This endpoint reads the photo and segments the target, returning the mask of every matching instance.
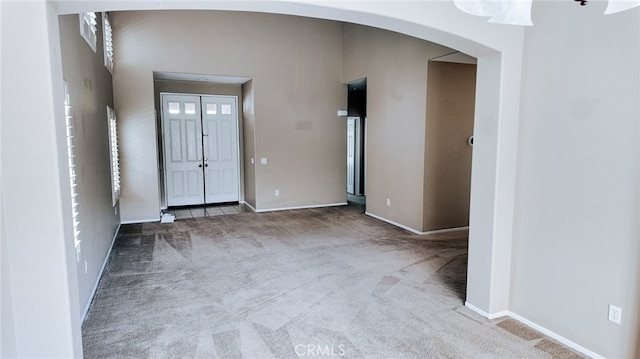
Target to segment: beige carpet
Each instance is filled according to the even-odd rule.
[[[524,358],[579,357],[576,353],[511,319],[488,321],[463,306],[466,284],[467,232],[458,232],[445,235],[418,236],[363,215],[361,206],[352,206],[258,214],[249,213],[181,220],[171,224],[154,223],[122,226],[109,262],[83,328],[84,355],[88,358],[338,358]]]

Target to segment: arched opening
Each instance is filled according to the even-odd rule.
[[[460,13],[449,3],[426,3],[417,6],[424,8],[422,13],[401,6],[391,12],[387,6],[376,8],[355,3],[328,6],[310,5],[297,2],[230,3],[205,3],[176,2],[161,4],[162,8],[183,9],[229,10],[263,12],[312,17],[356,23],[398,32],[447,46],[464,52],[478,58],[474,137],[475,141],[472,171],[468,280],[467,287],[467,303],[469,307],[489,317],[499,316],[508,309],[508,302],[513,198],[517,128],[518,102],[521,50],[522,30],[503,31],[485,25],[479,20],[472,20]],[[97,10],[146,10],[159,9],[155,3],[135,3],[116,9],[107,2],[76,3],[54,2],[58,14],[74,13]]]

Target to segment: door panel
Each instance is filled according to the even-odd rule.
[[[207,135],[204,140],[205,140],[205,152],[209,161],[215,162],[219,160],[218,151],[218,147],[217,142],[219,134],[218,133],[218,121],[209,119],[204,120],[205,131]]]
[[[202,203],[204,195],[204,181],[201,166],[202,155],[201,138],[200,100],[199,96],[175,95],[162,94],[163,108],[163,123],[165,170],[167,205],[171,206],[190,205]]]
[[[235,97],[215,96],[202,96],[202,107],[206,109],[203,115],[203,138],[206,185],[206,203],[234,202],[239,200],[239,191],[238,128],[237,102]]]
[[[200,138],[201,132],[199,126],[198,121],[191,119],[185,121],[186,139],[186,143],[187,153],[186,160],[189,162],[200,162],[198,154],[201,152],[199,148],[200,146]]]
[[[207,173],[206,175],[208,192],[207,190],[208,195],[213,196],[215,196],[220,195],[219,188],[220,188],[219,173],[220,171],[216,169],[207,169]]]

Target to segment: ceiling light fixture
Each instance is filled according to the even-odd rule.
[[[489,17],[489,22],[503,24],[528,26],[532,26],[531,13],[532,0],[453,0],[456,7],[466,13],[477,16]],[[611,14],[627,10],[635,7],[640,6],[640,0],[608,0],[608,4],[604,14]],[[587,0],[574,0],[579,2],[581,6],[587,5]]]

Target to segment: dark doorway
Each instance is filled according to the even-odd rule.
[[[348,143],[348,154],[353,155],[352,164],[353,168],[347,171],[348,175],[348,198],[350,202],[356,202],[364,204],[365,200],[366,172],[366,134],[367,79],[363,78],[348,83],[348,131],[353,131],[351,139]]]

